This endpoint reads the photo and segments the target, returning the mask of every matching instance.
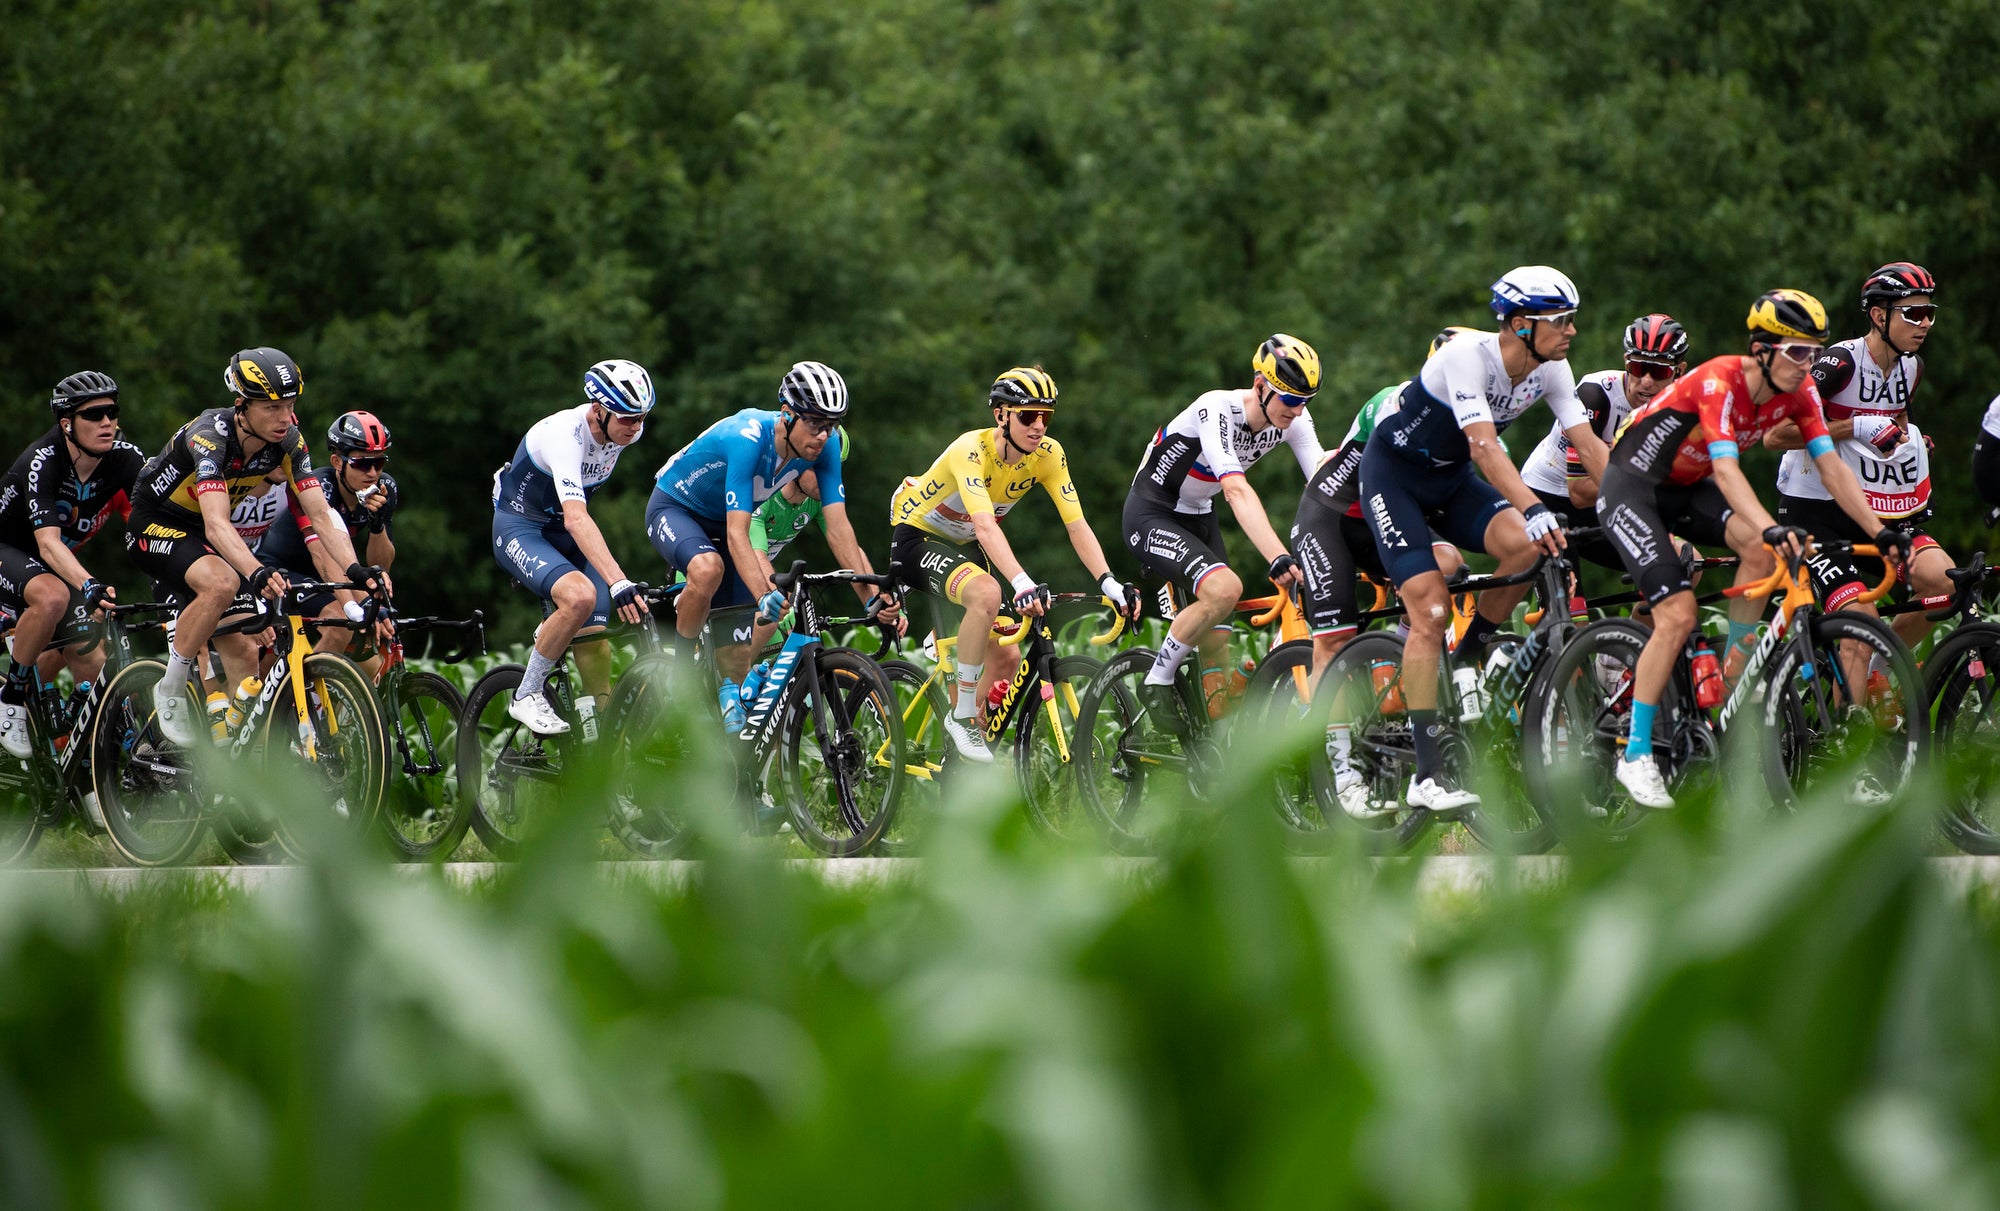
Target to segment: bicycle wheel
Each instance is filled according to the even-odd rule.
[[[399,672],[393,691],[397,711],[389,734],[391,771],[385,790],[381,822],[395,855],[405,861],[443,861],[457,848],[471,822],[471,803],[461,793],[455,771],[457,725],[465,703],[464,695],[447,679],[430,672]]]
[[[1433,818],[1428,810],[1402,810],[1401,804],[1415,764],[1414,742],[1401,691],[1402,641],[1388,632],[1367,632],[1348,642],[1328,667],[1315,694],[1315,707],[1309,717],[1322,736],[1308,762],[1314,805],[1310,812],[1300,806],[1280,817],[1288,844],[1305,852],[1319,852],[1347,843],[1376,854],[1405,853],[1423,834]],[[1349,814],[1340,802],[1338,762],[1361,779],[1371,805],[1392,805],[1394,810],[1363,819]]]
[[[827,857],[857,855],[875,844],[894,817],[907,759],[897,693],[872,658],[851,649],[821,647],[815,657],[822,701],[816,701],[808,678],[795,678],[786,691],[786,717],[780,743],[780,780],[795,834],[811,849]]]
[[[692,717],[677,710],[672,688],[679,671],[669,657],[645,657],[635,663],[617,683],[606,722],[612,807],[607,824],[614,836],[634,854],[649,859],[667,859],[683,853],[696,835],[683,809],[687,799],[674,785],[702,738],[721,734],[706,712]]]
[[[567,749],[561,736],[541,738],[507,714],[507,705],[525,670],[519,664],[498,666],[480,679],[468,695],[457,729],[457,773],[460,797],[471,804],[471,827],[498,859],[517,857],[521,843],[564,811],[561,783]]]
[[[1841,786],[1849,803],[1872,806],[1898,800],[1910,788],[1929,749],[1930,715],[1919,675],[1908,651],[1887,624],[1874,617],[1843,611],[1813,619],[1809,644],[1788,641],[1780,650],[1765,677],[1764,723],[1770,731],[1763,750],[1765,781],[1776,805],[1787,808],[1812,791]],[[1865,684],[1852,686],[1840,654],[1844,644],[1858,645],[1866,654],[1871,671]]]
[[[108,685],[90,738],[93,776],[111,842],[125,860],[139,866],[161,866],[182,862],[198,845],[206,818],[205,803],[193,765],[194,753],[167,742],[158,729],[153,691],[166,670],[163,661],[139,659],[121,670]]]
[[[926,829],[934,822],[942,805],[944,764],[950,744],[941,726],[951,707],[941,682],[936,682],[921,668],[908,660],[894,659],[877,662],[894,691],[904,733],[904,786],[896,812],[872,851],[888,857],[908,854],[921,844]],[[890,759],[886,749],[872,758],[878,761]]]
[[[1300,742],[1311,727],[1315,713],[1305,682],[1311,671],[1313,653],[1311,640],[1293,640],[1272,647],[1252,676],[1237,709],[1231,737],[1283,744],[1279,761],[1272,771],[1274,803],[1286,848],[1301,852],[1323,852],[1329,824],[1313,791],[1312,752],[1319,745]]]
[[[1042,688],[1050,696],[1023,703],[1014,725],[1015,764],[1029,819],[1043,834],[1062,841],[1075,841],[1090,834],[1091,825],[1075,781],[1074,740],[1083,692],[1104,664],[1084,654],[1060,657],[1053,663],[1054,683]]]
[[[1926,698],[1931,707],[1934,745],[1947,784],[1948,798],[1940,823],[1951,840],[1967,853],[1983,855],[2000,854],[2000,726],[2000,628],[1988,623],[1974,623],[1962,626],[1935,646],[1925,666]]]
[[[266,719],[261,743],[267,785],[288,794],[289,810],[277,814],[277,837],[287,853],[301,860],[310,852],[317,825],[323,822],[362,836],[375,829],[387,775],[386,737],[379,706],[367,677],[346,656],[312,652],[303,659],[307,718],[302,723],[292,696],[282,693]]]
[[[46,780],[36,775],[36,757],[25,759],[0,758],[0,868],[23,861],[34,849],[40,837],[48,813],[45,807],[59,802],[60,788],[44,784]]]
[[[1072,741],[1076,783],[1093,824],[1108,846],[1123,854],[1155,853],[1168,838],[1191,823],[1188,800],[1199,800],[1212,789],[1215,761],[1207,711],[1199,705],[1184,668],[1174,685],[1179,711],[1178,725],[1152,719],[1141,695],[1142,683],[1156,656],[1150,649],[1133,648],[1112,657],[1096,675],[1080,698],[1076,731]]]

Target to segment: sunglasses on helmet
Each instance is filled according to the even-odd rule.
[[[1626,363],[1626,372],[1636,378],[1646,378],[1661,381],[1670,381],[1677,376],[1678,367],[1670,364],[1634,359],[1629,359]]]
[[[74,415],[76,419],[93,423],[117,419],[120,411],[118,404],[107,404],[94,407],[79,409]]]
[[[1894,306],[1890,309],[1911,324],[1921,324],[1935,321],[1938,309],[1935,304],[1907,304]]]

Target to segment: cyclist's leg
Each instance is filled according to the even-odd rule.
[[[546,523],[504,512],[495,512],[492,531],[497,561],[517,582],[537,595],[549,611],[536,631],[524,675],[513,691],[511,711],[534,716],[522,720],[542,734],[568,730],[548,705],[544,692],[546,680],[561,660],[576,632],[586,624],[598,599],[598,584],[572,561],[574,548],[560,522]],[[541,699],[546,716],[528,704]]]
[[[1316,687],[1326,667],[1358,630],[1356,542],[1363,545],[1370,562],[1379,567],[1365,523],[1310,504],[1310,498],[1303,502],[1291,533],[1291,549],[1300,566],[1303,580],[1301,599],[1314,650],[1309,685]]]
[[[1204,657],[1219,665],[1223,657],[1213,654],[1219,640],[1226,653],[1226,637],[1213,636],[1215,625],[1226,620],[1242,593],[1242,583],[1228,567],[1221,553],[1215,514],[1195,515],[1162,508],[1135,494],[1127,497],[1123,520],[1127,543],[1147,572],[1168,582],[1186,602],[1177,612],[1146,683],[1156,685],[1170,685],[1179,666],[1197,646],[1204,647]]]
[[[0,545],[0,603],[18,614],[12,636],[13,654],[0,695],[0,701],[22,705],[33,686],[34,672],[45,648],[51,643],[71,604],[71,588],[37,559],[11,546]]]
[[[1524,516],[1493,488],[1468,470],[1433,515],[1435,531],[1460,548],[1482,552],[1496,559],[1496,575],[1511,576],[1532,569],[1539,553],[1526,536]],[[1514,609],[1532,589],[1531,584],[1490,590],[1478,595],[1473,618],[1460,642],[1465,651],[1474,650],[1511,618]]]
[[[712,610],[725,603],[715,599],[732,581],[741,585],[726,556],[726,543],[717,541],[722,524],[698,517],[677,506],[670,497],[656,488],[648,504],[646,518],[647,538],[670,568],[686,577],[686,586],[675,600],[676,633],[684,646],[691,645],[701,634]],[[739,679],[744,669],[737,669],[732,676]]]
[[[1946,573],[1955,566],[1954,558],[1932,537],[1920,529],[1912,533],[1912,550],[1903,575],[1912,594],[1921,600],[1949,595],[1954,589]],[[1913,649],[1929,634],[1936,624],[1927,619],[1923,611],[1916,611],[1896,617],[1893,628],[1906,645]]]
[[[1687,565],[1673,539],[1663,508],[1678,502],[1678,493],[1611,466],[1606,471],[1598,506],[1600,520],[1611,535],[1633,583],[1652,613],[1652,627],[1634,670],[1632,706],[1625,751],[1616,771],[1619,780],[1642,806],[1660,808],[1674,806],[1653,756],[1654,720],[1676,664],[1699,618]],[[1688,521],[1684,514],[1672,520]]]

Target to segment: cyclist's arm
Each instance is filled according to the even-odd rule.
[[[202,520],[205,540],[213,550],[241,575],[247,578],[253,576],[261,563],[236,531],[231,520],[232,505],[227,491],[211,490],[197,492],[196,499]]]
[[[90,574],[63,541],[62,531],[59,526],[36,527],[35,534],[38,553],[43,563],[73,588],[80,590]]]
[[[590,566],[598,572],[607,585],[615,585],[627,578],[610,551],[597,525],[590,516],[585,501],[573,500],[562,500],[563,518],[565,528]],[[732,522],[737,515],[731,514]]]
[[[1814,460],[1823,483],[1833,500],[1840,505],[1850,518],[1863,527],[1864,533],[1874,535],[1884,528],[1884,522],[1872,509],[1851,470],[1834,450],[1827,449],[1817,455]]]
[[[1013,553],[997,519],[991,512],[972,512],[971,519],[977,542],[1005,583],[1010,584],[1024,573],[1025,569]]]
[[[1073,548],[1092,579],[1093,583],[1098,582],[1111,573],[1099,541],[1085,519],[1079,518],[1067,523],[1065,528]]]
[[[1760,533],[1776,524],[1742,471],[1736,457],[1715,455],[1711,450],[1711,467],[1714,481],[1733,511],[1751,523]]]
[[[389,570],[394,561],[396,548],[390,535],[385,531],[370,534],[368,541],[368,563],[381,568],[385,571]]]
[[[875,569],[853,533],[844,503],[822,503],[820,521],[829,545],[842,568],[872,574]],[[864,604],[880,591],[872,585],[856,583],[852,585],[857,596]]]
[[[1595,485],[1601,482],[1608,459],[1608,447],[1589,423],[1585,421],[1565,428],[1564,432],[1575,452],[1582,462],[1595,499]]]
[[[750,511],[733,509],[725,513],[726,543],[732,565],[751,592],[753,598],[761,598],[774,589],[769,560],[762,557],[750,542]]]
[[[1797,422],[1789,419],[1780,422],[1765,434],[1762,440],[1767,449],[1783,452],[1808,448],[1808,441]],[[1827,434],[1837,442],[1851,438],[1854,430],[1854,421],[1849,419],[1826,421]]]
[[[1595,508],[1600,490],[1600,480],[1587,477],[1569,478],[1566,483],[1567,494],[1572,504],[1580,508]]]
[[[1223,497],[1229,504],[1242,532],[1262,557],[1269,563],[1289,553],[1272,527],[1259,497],[1240,471],[1223,478],[1221,488]]]
[[[345,568],[359,561],[345,523],[335,517],[323,491],[312,489],[295,493],[315,531],[319,536],[319,545],[327,550],[342,570],[339,579],[345,580]]]

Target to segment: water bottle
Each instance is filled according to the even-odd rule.
[[[598,735],[595,696],[589,693],[584,693],[577,696],[575,706],[583,739],[587,743],[596,742]]]
[[[998,713],[1001,709],[1011,685],[1011,679],[1004,677],[996,679],[988,690],[987,701],[989,717]]]
[[[1697,706],[1704,710],[1713,709],[1721,705],[1726,697],[1726,686],[1723,679],[1719,659],[1705,640],[1697,640],[1691,664]]]
[[[1371,680],[1379,708],[1385,716],[1402,715],[1406,709],[1399,682],[1399,669],[1395,662],[1388,660],[1377,660],[1370,663]]]
[[[261,681],[255,675],[244,678],[240,683],[236,693],[228,708],[226,717],[228,730],[233,732],[239,728],[247,716],[251,706],[263,688]]]
[[[759,663],[750,668],[743,679],[739,689],[739,696],[746,709],[757,701],[769,676],[770,668],[768,663]]]
[[[206,697],[206,708],[212,740],[219,745],[228,739],[229,725],[227,716],[229,708],[229,698],[222,690],[213,690]]]
[[[1463,722],[1475,722],[1483,713],[1484,707],[1478,669],[1460,664],[1452,669],[1452,680],[1459,703],[1459,719]]]

